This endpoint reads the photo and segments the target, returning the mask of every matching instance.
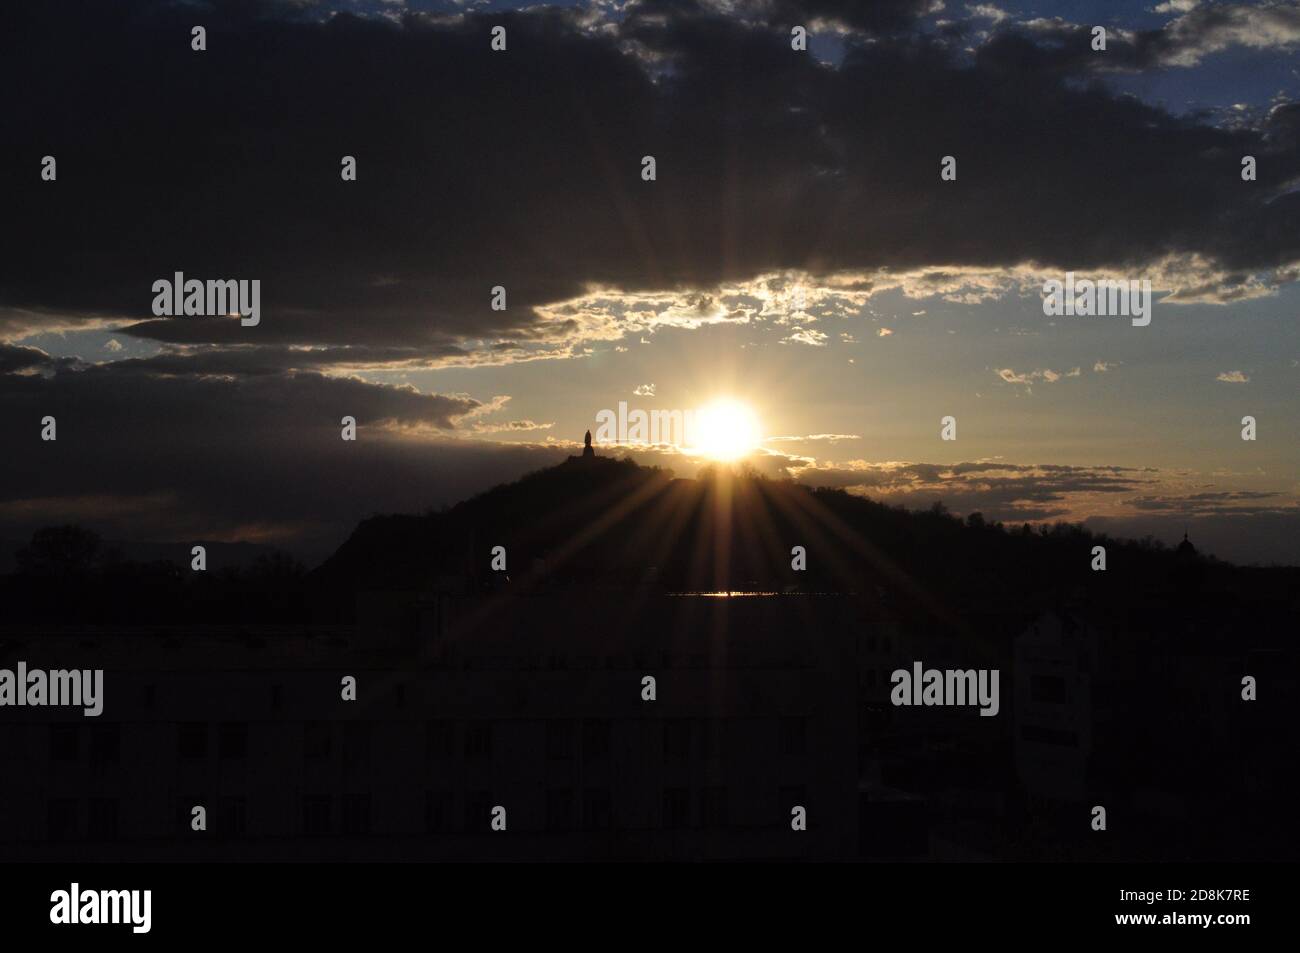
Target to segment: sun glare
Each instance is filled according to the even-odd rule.
[[[716,460],[725,461],[735,460],[746,455],[756,448],[760,441],[759,427],[757,417],[752,408],[738,401],[730,399],[719,399],[701,408],[696,417],[694,449],[700,453]]]

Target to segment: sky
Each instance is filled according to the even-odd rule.
[[[922,509],[935,503],[1009,523],[1074,520],[1113,534],[1177,542],[1186,531],[1202,551],[1243,563],[1300,563],[1300,3],[954,3],[949,0],[638,0],[549,4],[405,2],[50,2],[0,10],[0,87],[10,91],[0,169],[0,421],[0,539],[22,539],[42,525],[77,521],[117,540],[253,540],[321,559],[367,514],[436,508],[565,458],[605,409],[692,410],[726,397],[751,409],[758,438],[746,460],[762,472]],[[154,314],[152,283],[180,271],[188,278],[260,280],[261,321]],[[1151,319],[1044,314],[1043,286],[1066,276],[1151,282]],[[598,449],[692,475],[710,448],[598,444]],[[43,416],[57,418],[57,441],[40,440]],[[358,421],[356,442],[339,437],[344,414]],[[792,50],[792,27],[808,31],[808,50]],[[356,158],[356,181],[340,176],[342,156]],[[1240,439],[1244,416],[1256,418],[1256,440]],[[506,50],[491,49],[493,27],[505,27]],[[206,50],[192,49],[193,26],[205,27]],[[956,440],[940,437],[946,416],[956,418]],[[940,176],[944,156],[955,158],[955,180]]]

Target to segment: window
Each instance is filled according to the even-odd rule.
[[[77,832],[77,800],[70,798],[51,798],[47,803],[47,832],[49,840],[53,842],[65,841],[74,838]]]
[[[690,753],[690,722],[685,719],[670,719],[664,722],[664,757],[665,763],[680,763],[688,760]]]
[[[246,723],[232,722],[222,724],[219,729],[218,738],[219,756],[223,759],[246,759],[248,747],[248,727]]]
[[[781,719],[781,750],[784,755],[791,757],[803,757],[806,753],[806,719],[802,717],[786,717]]]
[[[1035,743],[1050,744],[1071,747],[1077,747],[1079,742],[1077,732],[1031,725],[1024,725],[1021,729],[1022,740]]]
[[[219,834],[226,837],[236,838],[245,836],[247,828],[247,802],[245,797],[227,796],[221,798],[219,805]]]
[[[465,757],[470,760],[487,758],[491,755],[492,747],[492,723],[479,721],[481,722],[471,722],[467,727],[465,734]]]
[[[547,790],[546,803],[546,830],[551,831],[568,831],[574,826],[574,796],[572,790],[568,789]]]
[[[546,721],[546,753],[548,760],[568,761],[573,760],[575,751],[575,725],[573,721],[561,719]]]
[[[687,827],[689,823],[689,789],[682,787],[664,789],[663,798],[663,826],[668,829],[681,829]]]
[[[371,798],[369,794],[351,794],[343,797],[342,804],[342,829],[344,834],[359,835],[369,834],[371,829]]]
[[[200,759],[206,757],[207,753],[208,738],[207,725],[202,723],[186,723],[179,726],[178,733],[178,757],[185,759]]]
[[[425,823],[426,831],[430,833],[441,833],[449,831],[451,827],[452,796],[450,791],[426,791],[425,808]]]
[[[321,760],[329,758],[332,750],[332,737],[331,724],[324,722],[309,722],[304,727],[304,753],[307,760]]]
[[[591,719],[583,722],[583,757],[585,762],[594,763],[607,761],[611,753],[611,739],[612,731],[610,721],[603,719]]]
[[[721,828],[727,825],[727,807],[726,790],[722,787],[708,787],[702,792],[701,803],[701,825],[707,828]]]
[[[92,768],[101,768],[108,765],[118,764],[120,760],[121,727],[118,723],[95,725],[92,730],[90,752],[90,757]]]
[[[53,761],[75,761],[78,757],[78,733],[75,725],[51,725],[50,744],[50,756]]]
[[[584,826],[590,830],[608,830],[612,825],[612,798],[609,790],[604,788],[588,788],[584,795],[584,813],[583,818]]]
[[[118,819],[119,805],[117,799],[109,798],[94,798],[89,801],[88,838],[96,840],[113,840],[117,838],[118,832]]]
[[[303,798],[303,826],[304,834],[313,835],[329,834],[331,826],[331,805],[329,796],[308,796]]]
[[[490,831],[491,817],[490,813],[491,805],[490,794],[485,791],[474,791],[467,795],[465,801],[465,830],[472,833],[486,832]]]
[[[426,728],[426,756],[428,760],[446,760],[452,757],[454,750],[454,729],[452,721],[441,719],[428,722]]]
[[[365,768],[370,764],[371,738],[371,724],[364,722],[350,722],[340,725],[342,736],[341,743],[342,755],[345,766],[353,768]]]
[[[1064,677],[1049,675],[1035,675],[1030,679],[1031,701],[1035,703],[1052,704],[1064,704],[1067,699],[1066,682]]]
[[[719,720],[705,719],[700,719],[695,722],[696,736],[698,740],[699,752],[700,757],[705,760],[713,760],[721,757],[721,742],[723,734],[723,725]]]
[[[271,687],[270,704],[271,710],[277,712],[282,710],[283,704],[283,686],[279,684],[273,684]]]

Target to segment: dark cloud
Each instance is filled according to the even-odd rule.
[[[941,9],[942,5],[934,0],[773,0],[766,2],[761,1],[756,5],[765,12],[770,11],[764,21],[775,25],[821,23],[837,25],[844,29],[860,31],[878,35],[900,32],[913,25],[918,18],[931,11]]]
[[[1067,517],[1074,512],[1075,494],[1127,494],[1148,489],[1155,481],[1154,471],[1137,468],[1106,466],[1025,465],[996,461],[950,464],[914,463],[799,467],[793,461],[790,466],[800,481],[818,486],[856,489],[868,495],[911,508],[923,508],[940,501],[957,513],[982,512],[989,518],[1010,521],[1033,521]]]
[[[79,370],[59,370],[47,378],[0,374],[0,445],[5,446],[5,465],[0,472],[0,538],[17,538],[68,513],[121,539],[173,539],[197,536],[272,540],[321,555],[363,517],[378,510],[416,511],[481,490],[485,480],[510,478],[560,458],[562,452],[474,445],[454,440],[453,423],[485,407],[471,398],[435,395],[315,374],[165,377],[124,362]],[[342,441],[340,420],[348,414],[359,422],[356,442]],[[41,418],[56,417],[58,440],[41,441]]]
[[[1226,490],[1195,493],[1177,497],[1145,496],[1132,500],[1131,504],[1135,509],[1146,512],[1198,517],[1231,515],[1240,516],[1287,513],[1299,515],[1296,504],[1277,493],[1261,491]]]
[[[347,377],[329,377],[310,372],[230,377],[189,375],[175,378],[151,372],[150,361],[129,360],[78,369],[61,369],[49,376],[0,374],[0,393],[5,398],[4,437],[22,443],[23,418],[37,411],[37,417],[75,407],[77,425],[92,433],[109,432],[144,413],[156,433],[181,440],[192,429],[196,442],[213,435],[247,436],[251,425],[261,417],[286,430],[336,428],[336,418],[346,414],[363,423],[385,422],[450,430],[454,420],[485,406],[469,397],[421,394],[413,388],[378,385]]]
[[[8,374],[13,372],[52,368],[67,362],[54,358],[41,349],[33,347],[0,342],[0,374]]]
[[[1300,8],[1293,2],[1265,2],[1250,4],[1204,3],[1175,17],[1159,28],[1133,31],[1118,28],[1109,17],[1095,23],[1073,23],[1060,18],[1039,18],[1005,24],[980,52],[982,62],[1064,76],[1080,73],[1105,73],[1196,66],[1207,56],[1233,47],[1284,50],[1300,46]],[[1099,25],[1107,29],[1105,50],[1093,49],[1093,30]],[[961,35],[969,34],[968,24],[958,24]]]
[[[279,345],[261,346],[244,344],[230,347],[202,346],[180,350],[168,350],[146,358],[131,358],[115,361],[113,366],[118,369],[165,375],[223,375],[282,374],[302,370],[313,370],[343,365],[355,367],[380,367],[391,370],[399,369],[408,364],[422,366],[429,356],[430,351],[413,348],[364,346],[302,348]],[[462,348],[447,347],[434,350],[438,356],[452,358],[468,356]]]
[[[476,431],[484,433],[507,432],[524,432],[550,429],[554,426],[553,422],[542,423],[527,419],[513,420],[495,424],[487,423],[481,424],[476,427]]]
[[[7,108],[5,248],[0,256],[0,307],[137,318],[128,333],[175,343],[302,343],[406,348],[433,361],[469,348],[510,348],[582,335],[577,322],[543,324],[530,308],[580,293],[589,282],[640,289],[705,286],[782,267],[826,271],[1032,261],[1078,268],[1140,264],[1170,253],[1198,253],[1237,270],[1277,265],[1300,257],[1300,195],[1277,196],[1278,186],[1300,172],[1294,107],[1275,110],[1264,129],[1222,130],[1069,80],[1058,36],[1013,31],[998,35],[969,63],[920,33],[851,46],[839,70],[792,52],[783,19],[825,16],[868,32],[901,30],[923,10],[922,4],[754,3],[728,18],[700,5],[638,4],[616,26],[592,31],[580,12],[551,9],[448,18],[409,17],[400,25],[341,14],[326,22],[276,17],[277,7],[247,3],[204,10],[136,0],[111,5],[74,1],[10,6],[0,17],[0,82],[17,91]],[[261,279],[263,324],[151,318],[151,282],[179,270],[197,277]],[[1246,152],[1260,157],[1260,181],[1244,189],[1237,163]],[[509,28],[509,52],[492,54],[487,31],[496,22]],[[201,18],[209,32],[207,53],[191,52],[188,29]],[[58,183],[38,181],[39,159],[49,153],[59,160]],[[939,158],[958,156],[958,182],[939,181]],[[341,156],[358,157],[359,181],[339,181]],[[640,157],[658,159],[658,182],[640,181]],[[490,310],[490,288],[508,287],[509,310]]]
[[[879,36],[899,33],[913,27],[922,15],[942,7],[934,0],[741,0],[729,4],[704,0],[640,0],[629,5],[625,22],[646,23],[665,21],[669,25],[692,23],[729,14],[748,22],[781,29],[787,36],[794,26],[802,26],[811,31],[823,28]]]
[[[812,485],[850,489],[882,501],[912,509],[925,509],[939,502],[958,515],[980,512],[988,519],[1015,525],[1025,522],[1081,521],[1093,530],[1124,538],[1154,537],[1173,544],[1187,528],[1201,551],[1236,562],[1293,564],[1300,562],[1300,507],[1286,494],[1266,491],[1215,489],[1188,492],[1158,469],[1111,466],[1028,465],[991,461],[966,462],[952,465],[923,463],[808,466],[806,461],[774,457],[768,468],[772,472],[783,470]],[[1087,516],[1099,503],[1121,515]]]

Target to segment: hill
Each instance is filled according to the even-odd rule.
[[[312,584],[335,595],[379,589],[578,587],[626,588],[651,584],[672,591],[750,590],[855,593],[886,597],[938,619],[1012,613],[1025,616],[1066,601],[1128,611],[1175,612],[1295,612],[1300,569],[1243,569],[1196,555],[1190,543],[1175,552],[1154,541],[1115,540],[1070,524],[1008,527],[973,514],[963,521],[939,507],[927,512],[912,512],[838,490],[817,489],[718,466],[692,480],[674,479],[671,472],[600,457],[584,461],[580,457],[490,490],[442,512],[408,516],[379,516],[363,522],[338,551],[309,576]],[[497,545],[506,549],[507,571],[491,570],[491,552]],[[1093,571],[1094,546],[1106,548],[1106,571]],[[806,570],[792,569],[794,547],[804,547]]]
[[[697,479],[676,479],[671,472],[611,458],[576,458],[491,489],[441,512],[376,516],[362,522],[338,550],[310,574],[284,557],[264,553],[250,566],[194,573],[182,555],[147,562],[61,555],[0,578],[10,621],[148,624],[354,621],[358,596],[380,590],[407,592],[517,593],[536,588],[632,590],[648,586],[671,592],[774,591],[853,594],[889,602],[903,616],[957,630],[1019,623],[1045,608],[1082,605],[1131,625],[1163,626],[1172,618],[1215,628],[1297,616],[1300,569],[1246,569],[1196,555],[1190,543],[1174,552],[1153,541],[1113,540],[1070,524],[1007,527],[973,514],[961,521],[938,506],[927,512],[908,511],[839,490],[819,489],[724,467],[705,469]],[[506,571],[492,569],[494,547],[505,548]],[[1106,571],[1093,570],[1096,546],[1105,547]],[[804,568],[795,569],[800,546]]]

